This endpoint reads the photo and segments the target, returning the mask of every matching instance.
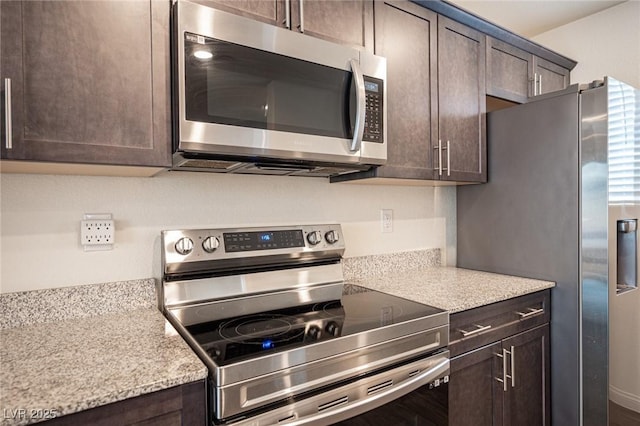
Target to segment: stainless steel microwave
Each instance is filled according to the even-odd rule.
[[[174,168],[221,172],[328,176],[362,170],[385,163],[387,153],[386,122],[386,59],[352,47],[333,43],[187,1],[178,0],[172,7],[173,80]]]

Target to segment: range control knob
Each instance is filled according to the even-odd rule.
[[[184,238],[179,239],[175,245],[175,248],[178,253],[182,255],[186,255],[192,252],[193,248],[193,242],[190,238],[186,237],[182,237]]]
[[[334,244],[340,240],[338,232],[334,230],[331,230],[325,233],[325,240],[330,244]]]
[[[202,242],[202,246],[204,250],[208,253],[212,253],[217,250],[218,246],[219,247],[220,243],[218,238],[214,236],[209,236]]]
[[[311,325],[308,330],[307,333],[307,337],[308,335],[311,340],[318,340],[321,336],[322,331],[319,327],[315,325]]]
[[[318,244],[322,241],[322,235],[320,231],[311,231],[307,236],[307,241],[313,246],[317,245]]]
[[[334,321],[331,321],[326,325],[325,329],[329,334],[335,337],[339,336],[340,328],[338,324]]]

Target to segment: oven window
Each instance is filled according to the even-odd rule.
[[[382,425],[405,426],[448,426],[448,384],[444,384],[431,389],[426,385],[383,406],[360,415],[335,424],[339,426],[377,426]]]
[[[355,90],[352,83],[352,74],[346,71],[193,34],[185,33],[185,86],[186,120],[213,123],[351,139],[353,133],[352,124],[355,120]]]
[[[426,385],[383,406],[335,424],[339,426],[365,426],[382,425],[405,426],[449,426],[449,394],[448,389],[449,385],[445,383],[435,388],[430,388]]]

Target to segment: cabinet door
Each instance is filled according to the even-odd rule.
[[[286,27],[286,13],[285,0],[203,0],[202,3],[228,12],[278,26]]]
[[[545,325],[522,333],[507,339],[503,340],[503,349],[509,352],[507,356],[511,358],[511,351],[513,354],[510,371],[512,379],[508,379],[508,388],[504,395],[504,418],[503,423],[507,425],[530,426],[550,425],[550,371],[549,326]]]
[[[110,426],[114,425],[127,426],[177,426],[181,425],[198,426],[209,425],[205,408],[206,396],[205,381],[198,381],[126,399],[120,401],[51,419],[46,424],[52,426]]]
[[[449,426],[498,426],[502,424],[502,405],[503,391],[502,385],[495,379],[502,376],[502,363],[496,355],[501,352],[501,343],[499,342],[461,355],[451,359],[451,369],[449,387]]]
[[[487,95],[489,95],[519,103],[525,103],[532,92],[533,82],[533,60],[533,55],[506,43],[487,36],[487,65],[486,69]]]
[[[375,53],[387,58],[387,164],[377,169],[378,177],[386,177],[416,179],[434,179],[432,139],[436,138],[437,94],[435,85],[436,65],[436,14],[408,1],[375,2]]]
[[[486,182],[485,95],[485,59],[486,55],[485,36],[479,32],[449,19],[439,16],[438,21],[438,59],[439,139],[442,146],[442,165],[443,173],[441,179],[462,182]]]
[[[170,141],[168,31],[169,4],[153,1],[25,1],[1,3],[2,27],[2,78],[10,78],[12,82],[12,110],[13,148],[7,150],[3,143],[2,157],[6,159],[34,160],[59,162],[154,166],[170,165]]]
[[[565,89],[569,84],[569,70],[566,69],[546,60],[536,57],[535,60],[535,72],[538,83],[537,93],[538,95]]]
[[[369,51],[373,51],[373,0],[291,0],[291,9],[292,29],[316,37],[343,44],[364,47]]]

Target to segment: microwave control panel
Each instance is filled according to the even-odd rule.
[[[383,143],[383,95],[383,80],[378,79],[368,76],[364,76],[366,103],[365,121],[364,128],[363,141]]]

